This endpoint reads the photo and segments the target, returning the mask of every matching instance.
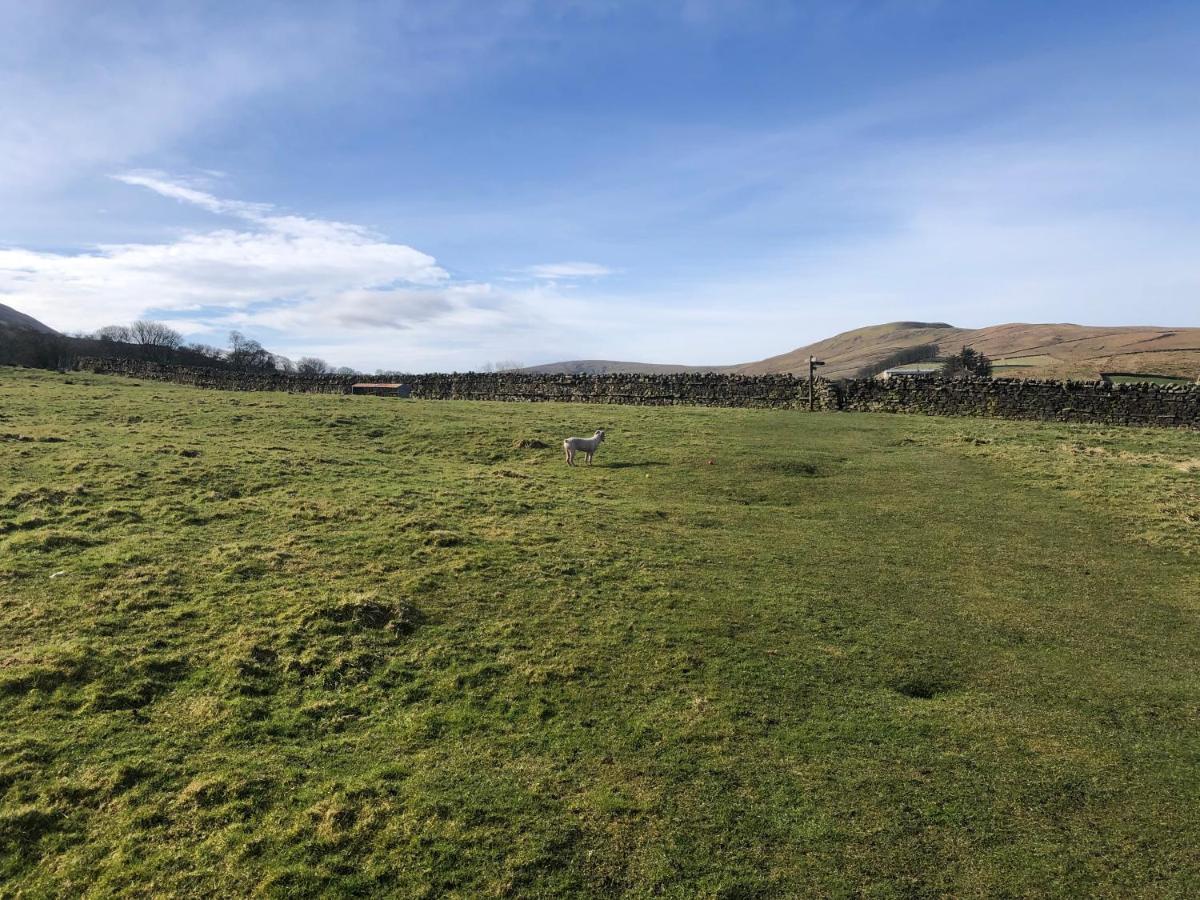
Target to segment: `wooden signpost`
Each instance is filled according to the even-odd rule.
[[[825,366],[825,361],[817,360],[815,356],[809,355],[808,393],[809,409],[811,411],[815,410],[815,401],[814,388],[815,380],[814,373],[816,367]]]

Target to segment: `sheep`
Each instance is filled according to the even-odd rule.
[[[605,433],[603,429],[598,429],[591,438],[570,437],[563,441],[563,447],[567,464],[573,467],[576,451],[582,451],[585,455],[586,461],[590,464],[599,445],[605,439]]]

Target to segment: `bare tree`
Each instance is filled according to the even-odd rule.
[[[304,356],[300,358],[297,363],[297,373],[304,375],[316,375],[327,374],[332,370],[327,362],[321,358]]]
[[[102,341],[115,342],[131,343],[132,339],[130,330],[127,326],[111,325],[100,328],[95,334],[96,338]]]
[[[345,366],[341,366],[334,370],[334,374],[341,375],[354,375],[358,374],[354,369]]]
[[[151,320],[136,320],[128,329],[132,342],[142,346],[163,348],[171,350],[178,349],[184,341],[181,334],[163,323]]]
[[[230,346],[227,359],[234,368],[256,370],[274,370],[273,356],[258,341],[248,338],[236,331],[232,331],[229,338]]]
[[[182,345],[183,339],[181,334],[163,323],[151,320],[137,320],[128,327],[130,342],[140,347],[142,355],[146,358],[162,362],[170,359],[174,351]]]
[[[186,349],[207,358],[216,360],[222,358],[223,352],[219,348],[209,345],[196,342],[186,344]]]

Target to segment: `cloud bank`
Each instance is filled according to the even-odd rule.
[[[581,339],[592,316],[586,304],[557,294],[555,280],[607,274],[604,265],[574,263],[545,266],[540,286],[504,290],[489,283],[455,280],[432,256],[355,224],[286,213],[269,204],[223,198],[196,182],[153,171],[132,171],[111,176],[117,181],[205,211],[228,221],[212,230],[187,232],[169,242],[105,244],[80,253],[41,252],[20,248],[0,249],[0,300],[63,330],[91,330],[149,315],[169,321],[189,337],[220,343],[229,329],[246,330],[264,339],[272,349],[289,354],[318,353],[366,367],[467,368],[522,347],[527,352],[540,345],[547,330],[568,340]]]
[[[63,326],[89,329],[154,311],[167,314],[213,311],[209,317],[249,320],[264,309],[287,310],[295,323],[307,321],[399,329],[449,314],[471,298],[471,290],[459,285],[447,290],[449,276],[431,256],[352,224],[280,213],[267,204],[227,200],[160,173],[134,172],[114,176],[120,181],[234,220],[233,226],[185,235],[172,242],[102,245],[87,253],[65,254],[14,248],[0,250],[0,295],[10,304]]]

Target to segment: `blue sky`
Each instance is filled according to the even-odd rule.
[[[716,0],[324,3],[1,3],[7,25],[0,37],[0,300],[68,331],[152,316],[171,321],[191,339],[220,344],[234,327],[291,356],[314,354],[358,368],[467,369],[492,361],[598,358],[717,364],[757,360],[848,328],[903,318],[976,326],[1011,321],[1200,325],[1200,3],[1182,3]]]

